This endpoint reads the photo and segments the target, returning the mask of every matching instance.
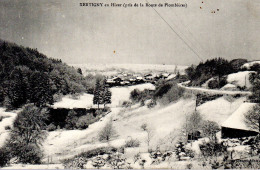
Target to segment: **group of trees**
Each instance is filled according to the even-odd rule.
[[[60,60],[47,58],[46,56],[38,52],[37,49],[26,48],[12,43],[6,42],[0,40],[0,104],[9,108],[14,109],[22,106],[27,103],[33,103],[39,106],[44,106],[48,104],[52,104],[59,96],[69,94],[75,94],[85,92],[93,93],[93,80],[95,80],[95,76],[90,76],[83,77],[80,69],[77,70],[65,64]]]
[[[108,87],[106,85],[106,80],[104,79],[99,78],[95,80],[97,81],[96,82],[94,91],[93,104],[97,104],[99,109],[99,105],[103,103],[105,108],[106,104],[110,104],[111,102],[111,96],[112,94]]]
[[[195,86],[199,86],[203,84],[204,82],[213,77],[217,77],[218,82],[218,86],[221,86],[220,82],[220,78],[225,75],[227,75],[236,71],[237,71],[237,67],[235,66],[234,66],[233,62],[229,62],[228,60],[221,58],[214,58],[216,59],[211,59],[204,62],[202,62],[197,66],[196,67],[192,65],[185,70],[188,77],[191,81],[191,85]]]

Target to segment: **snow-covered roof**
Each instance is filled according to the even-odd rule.
[[[171,74],[165,79],[168,80],[172,79],[176,77],[176,74]]]
[[[244,130],[255,131],[251,129],[245,124],[244,118],[244,114],[245,114],[250,110],[257,104],[255,103],[243,103],[228,119],[220,126],[235,129],[239,129]]]

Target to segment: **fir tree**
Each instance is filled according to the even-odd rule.
[[[109,89],[107,88],[105,88],[104,95],[104,108],[106,104],[111,104],[111,97],[112,95]]]
[[[99,109],[99,105],[102,104],[102,99],[101,101],[102,97],[102,94],[100,80],[96,80],[96,82],[94,92],[93,104],[97,104],[98,106]]]

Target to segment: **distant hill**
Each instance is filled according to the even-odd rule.
[[[64,63],[60,60],[49,58],[35,49],[30,48],[21,46],[11,43],[0,40],[0,104],[9,108],[16,108],[21,106],[27,103],[34,103],[39,106],[50,104],[60,95],[81,93],[88,90],[87,83],[86,79],[79,73],[81,72]]]

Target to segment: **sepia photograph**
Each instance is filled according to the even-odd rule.
[[[260,16],[260,0],[255,0],[0,0],[0,169],[199,169],[260,169]]]

